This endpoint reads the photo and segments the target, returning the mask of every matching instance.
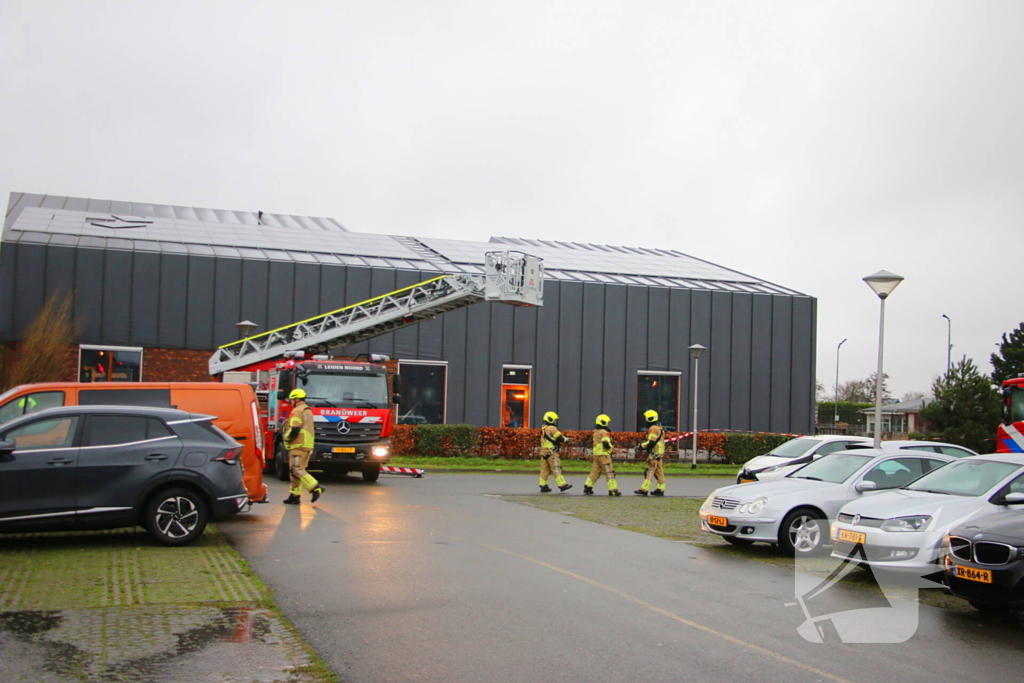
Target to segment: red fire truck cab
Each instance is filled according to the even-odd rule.
[[[1002,388],[1003,400],[1003,423],[997,427],[997,453],[1024,453],[1024,376],[1004,381]]]

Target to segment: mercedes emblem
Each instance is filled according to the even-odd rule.
[[[351,426],[347,420],[340,420],[337,425],[337,432],[343,435],[348,434],[351,430]]]

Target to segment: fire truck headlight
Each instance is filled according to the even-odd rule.
[[[389,448],[386,446],[374,446],[372,449],[372,455],[376,457],[386,457],[389,453]]]

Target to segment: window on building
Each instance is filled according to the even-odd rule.
[[[105,382],[124,381],[128,382],[141,381],[142,347],[110,347],[81,345],[80,349],[79,382]]]
[[[399,366],[400,380],[398,390],[401,398],[398,408],[398,424],[443,424],[445,420],[447,366],[443,364],[413,363],[402,361]]]
[[[648,410],[654,410],[658,412],[661,424],[667,429],[673,431],[678,431],[679,381],[679,375],[675,373],[639,373],[637,381],[637,396],[636,431],[643,431],[647,429],[647,423],[642,414]]]
[[[502,370],[501,401],[501,426],[520,428],[529,428],[530,385],[531,368],[527,366],[503,366]]]

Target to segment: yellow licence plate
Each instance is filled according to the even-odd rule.
[[[991,571],[987,570],[971,568],[958,565],[954,565],[956,577],[970,580],[978,582],[992,584],[992,575]]]
[[[835,535],[834,540],[863,544],[866,540],[866,534],[858,532],[854,532],[843,529],[839,529]]]
[[[332,450],[333,453],[353,453],[357,450],[353,447],[334,447]]]
[[[706,518],[709,525],[720,526],[725,527],[730,525],[727,518],[710,515]]]

